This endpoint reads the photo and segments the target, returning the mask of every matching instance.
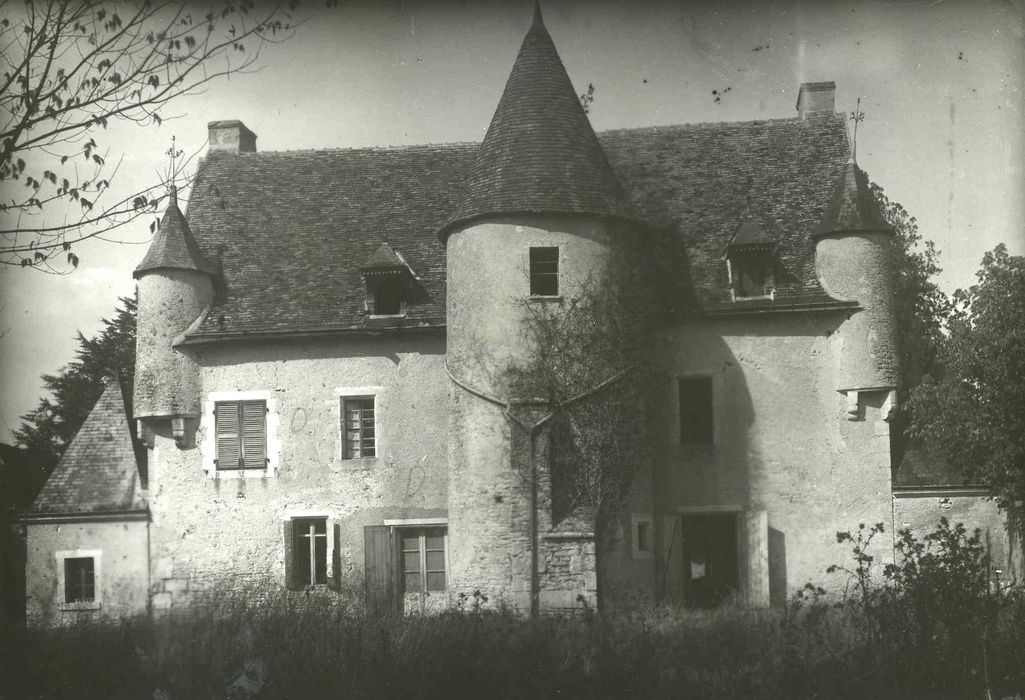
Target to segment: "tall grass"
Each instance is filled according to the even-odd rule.
[[[480,610],[478,605],[433,616],[370,615],[339,596],[239,596],[208,600],[181,613],[112,624],[29,631],[0,640],[0,698],[71,698],[88,697],[152,699],[259,698],[425,698],[1003,698],[1025,693],[1025,597],[1020,590],[996,590],[989,583],[977,540],[947,523],[923,543],[902,532],[898,547],[902,558],[879,579],[857,569],[873,564],[857,543],[870,529],[846,537],[855,553],[852,574],[861,582],[844,601],[829,600],[810,584],[781,610],[750,610],[734,605],[703,613],[659,605],[557,618],[525,619],[511,613]]]

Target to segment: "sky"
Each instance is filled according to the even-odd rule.
[[[1025,0],[894,2],[665,2],[544,0],[544,19],[578,93],[595,87],[590,117],[596,131],[643,126],[792,117],[800,82],[835,80],[837,111],[852,112],[859,97],[865,117],[858,130],[858,161],[862,168],[917,219],[921,233],[941,250],[939,283],[948,292],[971,284],[983,253],[1003,241],[1013,254],[1025,254],[1025,110]],[[482,140],[531,17],[533,1],[423,2],[345,2],[301,26],[287,42],[263,48],[256,73],[232,76],[170,106],[160,127],[116,123],[96,137],[108,149],[107,161],[123,158],[112,194],[159,182],[172,136],[185,152],[203,154],[209,120],[240,119],[257,134],[258,151],[385,146]],[[57,372],[74,358],[78,330],[90,338],[112,314],[120,297],[134,294],[133,270],[150,241],[149,218],[119,231],[111,241],[92,241],[76,248],[81,262],[75,273],[59,277],[18,269],[0,269],[0,441],[9,442],[22,414],[34,408],[43,392],[40,374]],[[317,189],[317,182],[292,182],[281,186]]]

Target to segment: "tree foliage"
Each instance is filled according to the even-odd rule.
[[[216,79],[252,69],[265,42],[285,39],[294,25],[293,5],[255,3],[251,0],[165,0],[126,2],[95,0],[46,0],[19,5],[3,3],[0,15],[0,186],[11,195],[0,200],[0,263],[56,272],[73,269],[79,263],[74,244],[117,228],[158,209],[167,183],[159,182],[125,196],[109,194],[120,164],[99,136],[115,119],[159,126],[167,106],[181,96],[196,93]]]
[[[13,433],[17,443],[26,449],[26,462],[33,471],[31,480],[37,490],[41,486],[101,395],[107,379],[118,375],[130,397],[135,358],[136,318],[136,301],[123,296],[113,318],[103,320],[103,329],[95,338],[87,338],[79,331],[77,338],[79,346],[74,360],[56,374],[42,376],[44,387],[52,396],[41,398],[37,408],[22,416],[22,427]]]
[[[940,346],[938,369],[925,377],[911,398],[911,433],[922,440],[927,449],[938,459],[944,459],[971,480],[991,487],[1000,506],[1006,509],[1025,500],[1025,322],[1025,256],[1010,256],[1002,243],[984,256],[977,277],[978,283],[966,290],[956,290],[946,326],[946,336]],[[1018,526],[1025,535],[1025,523],[1019,519]]]

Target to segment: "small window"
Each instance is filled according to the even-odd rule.
[[[653,559],[654,546],[653,539],[654,535],[653,526],[653,518],[651,514],[632,513],[631,515],[632,531],[632,558],[636,560],[641,559]]]
[[[293,547],[292,547],[294,579],[297,586],[307,586],[327,584],[327,518],[304,518],[292,520]]]
[[[712,377],[688,377],[679,379],[679,408],[681,445],[712,445],[714,440]]]
[[[637,548],[639,552],[650,552],[650,535],[649,531],[650,527],[650,523],[646,522],[637,522]]]
[[[375,397],[342,398],[343,459],[354,459],[376,457],[375,404]]]
[[[559,264],[559,247],[531,247],[529,252],[530,256],[530,296],[557,296],[559,292],[558,270]]]
[[[447,586],[445,560],[445,528],[429,528],[427,529],[404,529],[400,531],[401,539],[401,578],[404,594],[423,594],[431,592],[445,591]]]
[[[730,257],[730,264],[735,298],[767,297],[772,295],[773,289],[772,260],[771,255],[758,251],[733,253]]]
[[[397,315],[401,314],[402,299],[400,283],[390,281],[385,283],[381,283],[374,291],[374,315]]]
[[[64,558],[65,588],[65,603],[89,603],[95,601],[95,562],[93,557]]]
[[[217,470],[267,469],[266,403],[264,400],[244,400],[215,402],[216,458],[215,462]]]

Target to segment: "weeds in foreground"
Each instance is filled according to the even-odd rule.
[[[59,698],[88,696],[161,700],[410,697],[593,698],[957,698],[1012,697],[1025,691],[1025,596],[993,586],[978,538],[944,522],[938,531],[920,541],[905,532],[898,537],[898,559],[877,577],[872,559],[853,554],[849,569],[855,583],[840,602],[810,584],[793,596],[783,610],[748,610],[735,605],[701,613],[657,605],[564,618],[523,619],[510,612],[485,610],[483,595],[466,597],[460,609],[433,616],[372,615],[322,599],[285,596],[253,602],[229,598],[212,607],[155,619],[127,620],[115,625],[31,631],[0,642],[0,698]],[[866,550],[851,534],[852,549]],[[861,528],[863,545],[872,528]]]

